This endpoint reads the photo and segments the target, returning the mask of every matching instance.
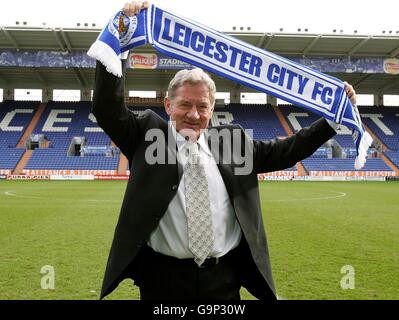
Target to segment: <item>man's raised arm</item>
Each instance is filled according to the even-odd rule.
[[[117,77],[106,71],[106,69],[98,60],[97,62],[95,76],[95,81],[93,97],[92,111],[97,120],[98,124],[129,159],[133,148],[130,138],[135,137],[135,117],[133,113],[126,108],[125,101],[125,95],[124,91],[125,81],[125,76]],[[125,64],[123,59],[121,63]],[[125,67],[123,67],[123,71],[125,72]]]

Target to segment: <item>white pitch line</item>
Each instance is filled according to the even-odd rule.
[[[336,198],[345,197],[347,194],[343,192],[334,191],[324,190],[320,190],[323,191],[339,194],[338,195],[332,196],[320,197],[306,198],[294,199],[296,198],[286,199],[268,200],[265,201],[272,202],[280,202],[299,201],[304,201],[323,200],[334,199]]]
[[[51,198],[51,200],[64,201],[62,200],[75,201],[95,202],[118,202],[117,200],[99,199],[89,199],[63,198]],[[49,200],[49,198],[45,197],[34,196],[22,195],[17,194],[14,192],[10,190],[11,191],[6,191],[3,193],[7,196],[22,198],[29,199],[45,200]]]
[[[271,202],[281,202],[300,201],[304,201],[325,200],[334,199],[342,197],[345,197],[347,194],[343,192],[325,190],[323,191],[335,193],[338,195],[323,197],[302,198],[284,199],[270,200],[266,200],[264,201]],[[73,199],[67,198],[50,198],[53,200],[60,200],[58,201],[67,200],[74,201],[97,202],[118,202],[117,200],[99,199],[81,199],[71,198]],[[21,195],[17,194],[11,190],[3,192],[6,196],[19,197],[17,198],[33,199],[41,200],[45,199],[48,200],[48,198],[44,197],[24,195]]]

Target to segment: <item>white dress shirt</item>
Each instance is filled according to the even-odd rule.
[[[220,257],[224,255],[239,244],[241,237],[241,229],[238,222],[223,180],[219,171],[216,162],[202,133],[198,140],[199,148],[199,153],[205,168],[206,177],[208,182],[210,206],[213,224],[214,242],[214,246],[210,256],[213,257]],[[167,255],[183,259],[186,258],[193,258],[193,255],[189,249],[188,244],[187,217],[186,219],[184,185],[184,172],[175,196],[170,203],[158,226],[151,235],[147,244],[155,251]],[[171,125],[173,133],[176,139],[177,147],[177,159],[182,164],[183,168],[188,159],[185,146],[187,142],[184,137],[177,132],[173,125]]]

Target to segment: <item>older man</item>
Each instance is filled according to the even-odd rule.
[[[207,130],[214,109],[216,88],[212,79],[200,69],[184,70],[178,72],[170,83],[164,105],[170,121],[166,122],[149,109],[137,118],[124,104],[124,78],[118,78],[107,72],[101,64],[97,62],[93,107],[93,112],[99,124],[128,158],[132,172],[125,194],[105,274],[101,297],[111,293],[124,278],[132,278],[140,289],[141,299],[148,300],[161,299],[178,300],[211,299],[238,300],[240,288],[245,287],[258,299],[276,298],[260,204],[257,174],[291,167],[314,152],[325,142],[335,135],[333,124],[321,119],[288,138],[269,141],[252,141],[238,125],[230,125]],[[156,153],[168,155],[162,162],[151,158],[154,140],[148,139],[148,133],[155,131],[165,137],[163,145],[158,144]],[[149,6],[147,2],[134,1],[125,5],[124,14],[131,16]],[[239,153],[246,153],[244,159],[250,162],[249,171],[237,173],[240,166],[235,145],[240,146]],[[352,86],[346,85],[346,91],[352,102],[356,104],[356,96]]]

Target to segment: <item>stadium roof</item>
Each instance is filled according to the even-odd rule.
[[[322,56],[327,57],[376,57],[399,58],[399,36],[395,35],[360,35],[289,33],[260,33],[238,32],[225,32],[228,34],[248,43],[286,57]],[[69,52],[86,51],[98,36],[100,29],[78,28],[72,29],[50,28],[14,27],[0,27],[0,50],[16,50],[20,51],[37,50]],[[34,88],[31,86],[37,83],[39,87],[78,88],[93,86],[94,70],[85,68],[38,68],[16,67],[1,67],[0,72],[0,85],[14,87]],[[399,94],[399,75],[363,73],[334,73],[333,75],[354,85],[359,93],[374,93]],[[151,88],[165,88],[171,77],[177,71],[169,70],[139,70],[129,71],[126,81],[128,88],[133,90],[151,90]],[[239,88],[235,84],[215,76],[215,81],[219,91],[225,91]],[[147,45],[133,50],[137,52],[155,53],[151,46]]]

